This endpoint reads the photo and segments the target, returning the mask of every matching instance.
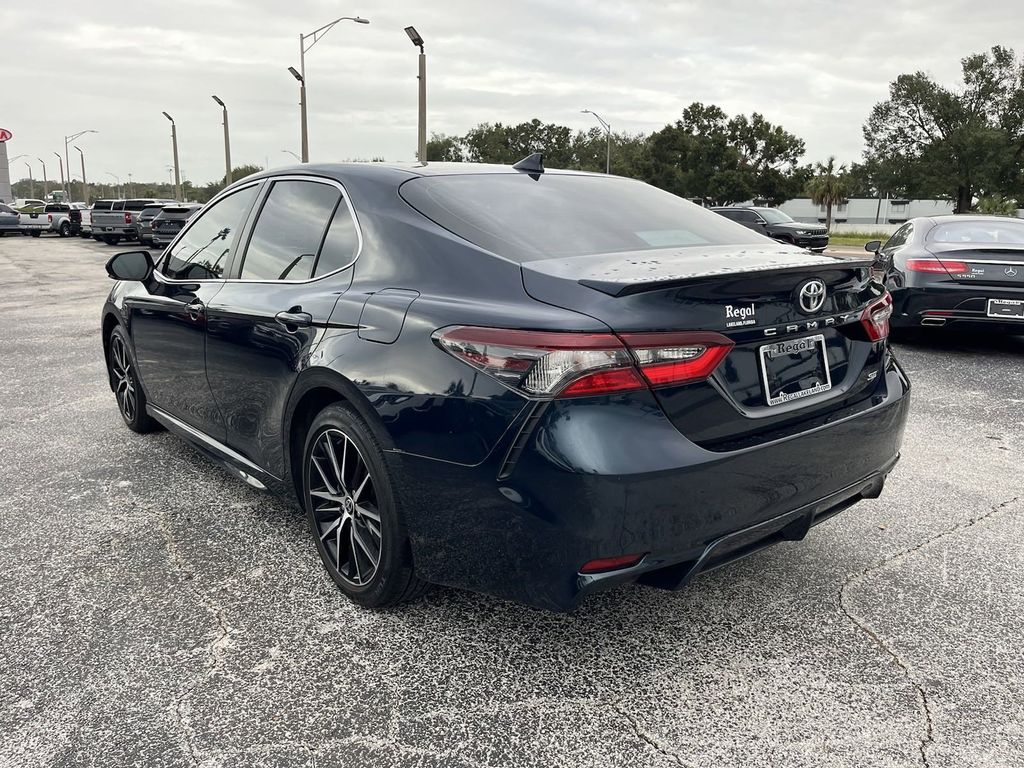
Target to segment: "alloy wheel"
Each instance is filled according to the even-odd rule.
[[[138,409],[138,402],[131,359],[120,335],[115,335],[111,337],[110,358],[110,369],[115,381],[115,393],[121,413],[126,421],[131,422],[135,419]]]
[[[354,442],[343,431],[329,427],[317,437],[309,456],[306,475],[309,499],[317,534],[330,562],[344,581],[357,588],[366,586],[375,576],[381,561],[383,538],[375,484],[368,465]]]

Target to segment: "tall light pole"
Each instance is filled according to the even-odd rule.
[[[53,154],[58,157],[60,167],[61,181],[61,187],[62,191],[66,196],[66,189],[67,189],[65,180],[64,165],[63,160],[59,152],[54,152]]]
[[[338,23],[347,20],[360,24],[369,24],[369,20],[359,17],[351,17],[343,16],[308,33],[299,35],[300,51],[300,69],[297,74],[292,67],[288,68],[300,83],[300,98],[301,146],[302,162],[309,162],[306,86],[306,76],[304,64],[305,53],[309,51],[312,47]],[[307,46],[306,39],[311,39]]]
[[[222,107],[222,112],[224,135],[225,161],[226,165],[225,186],[232,184],[232,169],[230,155],[230,144],[229,133],[228,114],[226,106],[222,100],[217,96],[213,94],[212,99]]]
[[[30,187],[30,193],[29,197],[34,199],[34,181],[31,167],[30,163],[26,162],[25,164],[28,170],[29,175]]]
[[[89,129],[64,137],[65,145],[64,163],[68,170],[69,179],[67,192],[68,202],[70,202],[71,196],[70,169],[70,165],[68,151],[69,144],[78,138],[89,133],[98,133],[98,131]]]
[[[106,175],[110,176],[115,179],[117,187],[116,190],[116,194],[118,198],[123,197],[121,187],[121,182],[120,177],[116,174],[110,172],[106,172]]]
[[[180,177],[178,150],[176,132],[176,125],[174,119],[165,111],[161,113],[171,122],[172,129],[171,133],[174,171],[175,199],[181,201],[182,197]]]
[[[595,112],[589,109],[585,109],[580,112],[593,115],[605,129],[606,135],[606,174],[610,174],[610,156],[611,134],[611,126]]]
[[[43,197],[45,201],[45,199],[48,195],[48,181],[45,161],[41,157],[37,157],[42,166],[43,171],[44,191]]]
[[[134,197],[133,174],[128,172],[128,197]]]
[[[300,159],[299,155],[292,151],[291,150],[283,149],[281,153],[285,153],[289,154],[294,157],[297,161],[301,162],[301,157]]]
[[[88,205],[89,201],[89,196],[86,178],[85,164],[84,157],[84,152],[76,145],[73,147],[79,152],[81,161],[82,187],[83,204]]]
[[[307,162],[308,156],[307,120],[306,99],[305,80],[301,73],[297,71],[294,67],[289,66],[288,70],[295,78],[299,82],[300,88],[300,144],[302,155],[299,162]]]
[[[427,146],[426,131],[426,60],[423,39],[412,25],[404,29],[414,46],[419,47],[418,68],[418,133],[417,154],[419,162],[425,165],[427,161],[426,150]]]

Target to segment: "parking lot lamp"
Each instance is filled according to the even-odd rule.
[[[76,144],[74,148],[79,152],[81,161],[82,189],[82,199],[84,204],[88,206],[89,200],[89,195],[86,177],[84,153]]]
[[[30,185],[30,193],[29,197],[34,199],[34,181],[31,166],[29,162],[25,162],[26,167],[28,170]]]
[[[48,194],[48,180],[45,161],[41,157],[37,157],[42,166],[43,172],[44,190],[43,197],[44,201]]]
[[[606,133],[606,174],[610,174],[610,153],[611,131],[610,125],[595,112],[585,108],[581,113],[587,113],[592,115],[597,119],[604,129]]]
[[[297,161],[301,162],[301,159],[298,154],[293,151],[285,149],[283,149],[281,153],[285,153],[289,154],[294,157]]]
[[[225,186],[231,185],[232,180],[232,171],[230,155],[230,144],[229,133],[228,114],[225,103],[217,96],[213,94],[212,98],[222,109],[222,113],[224,136],[224,143],[226,170],[225,179]]]
[[[299,35],[300,51],[300,66],[298,74],[292,67],[288,68],[300,83],[301,110],[300,114],[301,128],[301,148],[302,162],[309,162],[306,90],[306,79],[304,64],[305,53],[309,51],[312,47],[338,23],[346,20],[361,24],[369,24],[369,20],[361,17],[353,17],[343,16],[308,33]]]
[[[63,160],[59,152],[53,152],[58,158],[60,168],[61,188],[62,192],[65,196],[65,202],[68,196],[67,193],[67,186],[65,178],[64,166]]]
[[[68,185],[67,194],[68,202],[70,202],[71,197],[70,166],[68,148],[70,143],[82,136],[89,133],[98,133],[98,131],[92,129],[88,129],[65,137],[65,146],[64,163],[68,170]]]
[[[174,175],[175,199],[180,202],[182,197],[180,177],[178,150],[176,132],[176,125],[174,119],[165,111],[161,113],[171,122],[172,129],[171,133]]]
[[[427,163],[426,114],[426,63],[423,39],[413,26],[404,28],[413,45],[419,47],[418,68],[418,131],[417,154],[419,162],[423,164]]]

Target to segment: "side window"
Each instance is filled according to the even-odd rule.
[[[161,270],[168,278],[190,280],[214,279],[222,276],[229,253],[247,214],[255,200],[258,184],[240,190],[222,199],[202,213],[168,253]]]
[[[340,191],[332,185],[312,181],[285,180],[274,182],[260,213],[245,251],[239,278],[247,280],[302,280],[311,278],[327,225],[340,201]]]
[[[759,217],[753,211],[734,211],[734,220],[746,223],[754,223],[758,221]]]
[[[342,199],[337,206],[314,269],[313,277],[318,277],[340,269],[351,264],[357,255],[359,243],[359,238],[354,219],[347,204]]]
[[[912,232],[913,225],[908,223],[897,230],[885,243],[882,247],[882,251],[890,252],[904,245],[908,240]]]

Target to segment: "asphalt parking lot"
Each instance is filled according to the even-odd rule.
[[[471,594],[436,588],[418,603],[381,615],[358,609],[341,596],[322,569],[299,511],[244,485],[166,432],[142,437],[125,429],[105,380],[97,322],[108,282],[101,265],[121,247],[49,236],[0,238],[0,483],[0,766],[814,766],[1024,766],[1024,497],[1020,452],[1024,439],[1024,340],[953,336],[895,346],[916,387],[903,456],[881,500],[864,502],[814,530],[802,544],[784,544],[705,576],[679,594],[632,586],[595,597],[572,615],[555,615]]]

